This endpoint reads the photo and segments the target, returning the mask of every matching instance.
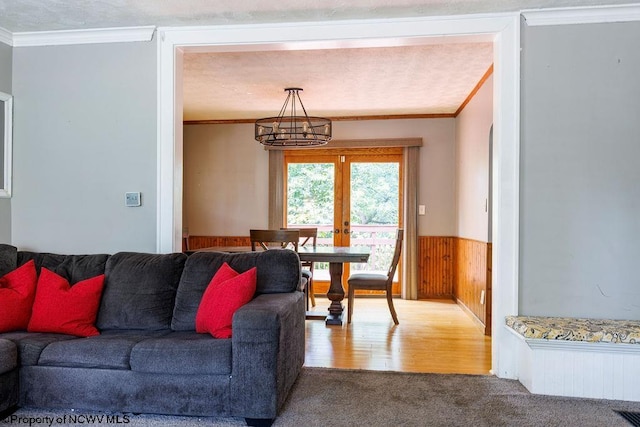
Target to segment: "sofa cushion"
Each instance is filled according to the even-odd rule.
[[[209,335],[182,331],[184,332],[174,332],[158,338],[147,339],[136,344],[131,353],[130,365],[132,370],[141,372],[177,374],[198,374],[202,375],[211,374],[231,374],[232,345],[230,339],[215,339]]]
[[[34,262],[29,262],[0,277],[0,332],[8,332],[26,329],[32,312],[32,307],[36,292],[37,275]]]
[[[107,261],[105,285],[100,308],[96,325],[99,329],[120,329],[161,330],[170,328],[176,292],[187,255],[179,253],[171,254],[118,253],[111,256]]]
[[[11,332],[9,333],[0,334],[0,339],[5,339],[14,342],[17,347],[19,363],[22,366],[28,366],[37,365],[42,351],[50,344],[55,342],[79,339],[70,335],[60,334],[39,333],[19,332]]]
[[[130,354],[136,344],[149,338],[160,336],[167,333],[166,331],[128,331],[118,330],[116,331],[104,331],[101,335],[85,338],[51,343],[43,350],[38,362],[39,366],[77,367],[88,368],[117,369],[130,369]]]
[[[74,284],[78,282],[104,273],[106,262],[109,256],[105,254],[85,255],[65,255],[24,251],[19,251],[17,264],[22,265],[30,260],[34,260],[39,275],[42,266],[52,271],[68,280],[70,284]]]
[[[195,330],[195,317],[204,292],[214,275],[224,262],[238,272],[244,272],[253,267],[257,268],[256,294],[281,293],[292,292],[298,289],[300,281],[300,262],[297,254],[289,250],[272,250],[261,252],[239,253],[203,252],[197,252],[191,255],[186,262],[177,293],[171,328],[178,331]]]
[[[10,371],[17,367],[17,363],[18,358],[17,353],[17,348],[14,342],[4,339],[0,339],[0,374],[2,374]]]
[[[61,333],[85,337],[100,334],[94,325],[98,310],[104,282],[104,274],[78,282],[71,287],[67,280],[47,269],[42,267],[38,281],[37,290],[31,317],[29,321],[27,331],[32,332],[46,332]]]

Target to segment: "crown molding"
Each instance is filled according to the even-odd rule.
[[[13,47],[43,46],[85,44],[102,43],[126,42],[147,41],[152,40],[156,27],[154,26],[138,27],[106,28],[96,29],[26,32],[12,33]]]
[[[0,28],[0,42],[1,42],[10,46],[13,46],[13,36],[11,32],[1,27]]]
[[[640,21],[640,3],[623,5],[597,6],[581,8],[564,8],[529,10],[524,10],[521,12],[528,26],[542,26],[576,24],[605,23]]]

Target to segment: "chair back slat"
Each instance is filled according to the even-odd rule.
[[[317,245],[317,231],[318,231],[317,227],[310,227],[300,228],[282,228],[282,230],[298,230],[299,232],[300,241],[299,246],[304,246],[309,242],[314,249]]]
[[[286,230],[274,229],[272,230],[250,229],[250,238],[252,251],[256,251],[258,246],[265,250],[274,249],[273,243],[277,244],[275,247],[282,249],[290,247],[297,252],[300,238],[300,234],[298,230]]]

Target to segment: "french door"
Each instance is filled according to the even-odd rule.
[[[385,273],[391,261],[395,242],[395,231],[401,225],[402,211],[402,149],[388,148],[384,149],[322,149],[290,151],[285,152],[285,223],[287,227],[313,226],[318,228],[318,244],[332,244],[337,246],[364,245],[371,247],[371,255],[368,264],[346,264],[343,277],[347,278],[350,269]],[[323,282],[328,282],[328,267],[316,263],[314,282],[317,292],[324,292]],[[399,282],[394,287],[394,293],[400,294]]]

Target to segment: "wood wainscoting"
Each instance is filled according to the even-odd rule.
[[[194,250],[217,246],[250,246],[251,244],[249,236],[188,236],[189,245],[189,249]]]
[[[456,243],[454,237],[419,236],[418,240],[418,268],[419,272],[418,299],[453,299],[454,293],[454,270],[455,272],[454,254]]]
[[[419,253],[419,281],[418,298],[423,299],[431,299],[438,298],[454,300],[482,325],[486,335],[491,335],[491,243],[457,237],[443,236],[420,236],[418,245]]]

